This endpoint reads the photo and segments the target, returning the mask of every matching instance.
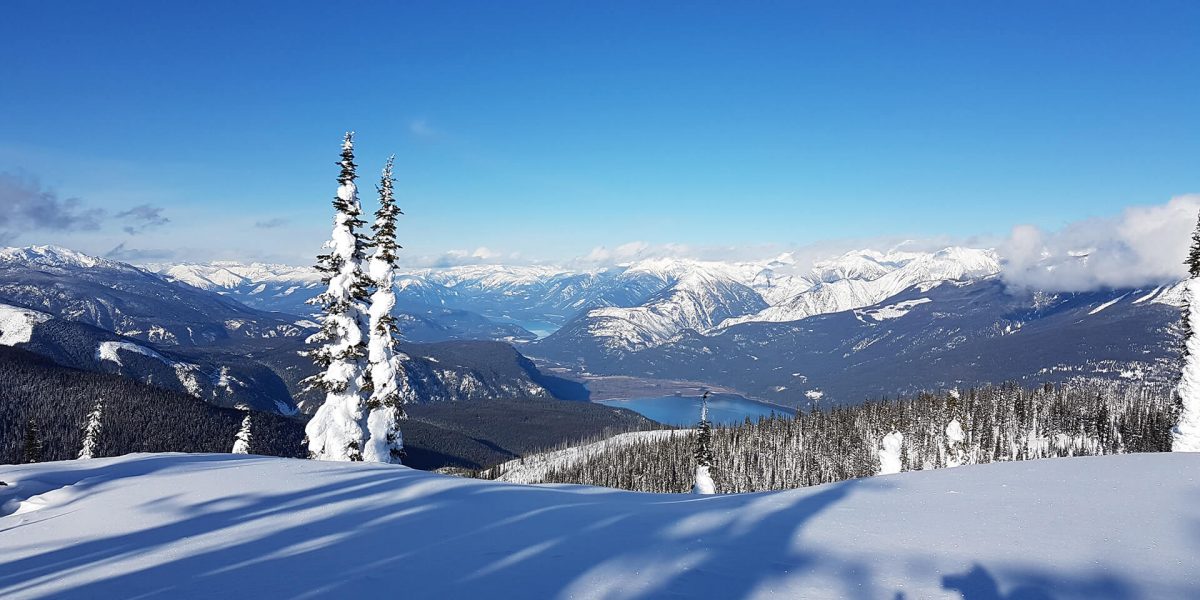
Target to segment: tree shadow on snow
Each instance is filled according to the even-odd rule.
[[[599,494],[571,486],[537,487],[462,479],[385,466],[353,469],[332,466],[312,484],[277,493],[241,494],[234,490],[201,500],[163,498],[143,507],[151,524],[144,528],[48,549],[36,549],[20,557],[0,551],[0,596],[191,598],[230,597],[327,597],[402,596],[406,598],[737,598],[782,591],[816,579],[836,587],[839,598],[884,598],[867,557],[837,553],[837,549],[805,543],[805,531],[816,519],[854,493],[891,485],[884,479],[863,479],[786,492],[719,496],[653,495],[613,491]],[[1073,596],[1120,600],[1132,597],[1127,586],[1112,580],[1069,581],[1049,574],[1003,572],[1004,581],[1019,584],[1006,592],[991,573],[978,564],[965,574],[943,578],[943,588],[960,592],[965,600],[1043,600],[1051,595],[1030,595],[1039,590],[1069,590]],[[210,468],[253,466],[254,460],[225,460]]]
[[[1100,600],[1124,600],[1138,598],[1142,595],[1126,582],[1109,574],[1100,573],[1093,576],[1075,577],[1049,571],[1015,570],[1005,570],[1007,580],[1016,583],[1005,593],[997,579],[989,570],[975,563],[967,572],[955,575],[947,575],[942,578],[942,589],[959,592],[964,600],[1057,600],[1061,598],[1084,598]]]

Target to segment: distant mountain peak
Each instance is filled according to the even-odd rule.
[[[101,267],[133,270],[137,268],[125,263],[86,254],[62,247],[53,245],[36,245],[25,247],[11,247],[0,249],[0,262],[21,264],[31,266],[58,267],[77,267],[88,268]]]

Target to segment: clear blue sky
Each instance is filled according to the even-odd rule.
[[[159,208],[169,222],[127,235],[113,216],[93,232],[26,227],[12,243],[59,242],[97,252],[121,243],[152,256],[270,258],[303,263],[327,233],[340,133],[356,129],[364,193],[387,155],[394,151],[405,217],[401,240],[414,256],[485,247],[530,258],[557,259],[635,240],[702,245],[803,244],[830,238],[999,234],[1022,222],[1051,228],[1200,189],[1200,2],[477,2],[60,2],[6,1],[0,32],[0,169],[114,215],[139,204]]]

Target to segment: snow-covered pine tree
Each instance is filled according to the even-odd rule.
[[[897,431],[893,431],[883,437],[882,447],[878,452],[880,463],[879,475],[900,473],[902,469],[902,460],[901,455],[903,447],[903,435]]]
[[[368,435],[363,390],[369,386],[365,362],[366,336],[368,321],[365,306],[369,283],[363,268],[365,241],[359,229],[363,224],[355,181],[356,177],[353,149],[353,132],[345,134],[340,163],[339,185],[333,204],[335,215],[331,238],[324,246],[330,252],[318,256],[317,269],[322,272],[327,289],[309,302],[322,307],[321,329],[306,341],[316,347],[307,353],[322,372],[306,380],[308,384],[326,391],[326,399],[305,428],[310,457],[323,460],[359,461]]]
[[[947,425],[944,432],[946,444],[948,449],[945,464],[946,467],[956,467],[965,464],[966,458],[966,454],[964,444],[965,438],[965,434],[961,425],[957,418],[953,418]]]
[[[379,202],[371,243],[374,250],[368,263],[367,272],[374,290],[370,299],[369,320],[368,358],[371,392],[367,402],[369,413],[367,421],[368,437],[363,453],[364,461],[400,463],[403,455],[403,437],[398,423],[407,417],[402,406],[411,394],[402,366],[402,356],[397,353],[395,346],[398,332],[392,312],[396,302],[394,288],[394,272],[397,258],[396,217],[402,213],[395,203],[393,169],[394,155],[387,160],[378,186]]]
[[[712,428],[708,416],[708,409],[707,400],[709,393],[705,392],[702,397],[701,417],[697,427],[697,432],[694,453],[696,465],[694,482],[692,494],[709,495],[716,493],[715,484],[711,476],[710,469],[713,465],[714,459],[711,448],[712,438]]]
[[[41,440],[40,432],[32,418],[30,418],[27,423],[24,440],[22,462],[25,463],[35,463],[42,462],[43,458],[43,444]]]
[[[237,454],[250,454],[250,447],[252,440],[251,430],[252,424],[251,414],[247,412],[243,419],[240,429],[236,435],[234,443],[230,453]]]
[[[84,437],[81,450],[78,455],[78,459],[89,459],[94,458],[98,450],[99,435],[101,431],[103,410],[104,403],[102,397],[97,401],[88,417],[88,421],[84,433]]]
[[[1180,380],[1176,390],[1176,423],[1172,431],[1172,452],[1200,452],[1200,334],[1200,250],[1200,221],[1192,236],[1192,242],[1186,263],[1190,275],[1184,286],[1185,304],[1183,314],[1183,323],[1185,335]]]

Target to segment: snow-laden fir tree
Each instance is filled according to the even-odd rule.
[[[40,432],[32,418],[27,422],[23,444],[22,462],[28,464],[42,462],[43,458],[43,445]]]
[[[694,483],[692,493],[703,495],[710,495],[716,493],[715,485],[710,472],[714,459],[711,448],[712,438],[712,428],[708,416],[708,406],[707,402],[708,392],[705,392],[702,397],[701,416],[697,429],[694,456],[696,464]]]
[[[78,459],[93,459],[98,451],[99,436],[102,428],[103,400],[101,397],[96,403],[88,416],[88,421],[85,428],[83,441],[81,449],[78,455]]]
[[[356,176],[353,149],[353,133],[346,133],[343,143],[337,193],[333,201],[335,216],[331,237],[324,247],[330,251],[319,256],[316,267],[323,275],[322,281],[328,288],[309,302],[322,308],[321,329],[306,341],[316,347],[307,353],[322,372],[308,379],[309,385],[326,391],[325,400],[305,428],[310,457],[325,460],[357,461],[363,459],[363,448],[368,436],[363,390],[369,386],[366,364],[366,336],[368,320],[364,303],[367,297],[369,283],[363,265],[366,242],[359,230],[363,224],[355,180]]]
[[[1193,234],[1192,243],[1186,262],[1190,274],[1184,285],[1185,303],[1183,313],[1183,321],[1185,336],[1180,380],[1176,393],[1176,404],[1177,420],[1172,432],[1172,450],[1178,452],[1200,452],[1200,221]]]
[[[964,446],[965,434],[960,423],[957,418],[953,418],[947,425],[945,429],[945,436],[947,448],[947,454],[945,460],[945,467],[955,467],[963,465],[966,460],[966,454]]]
[[[371,392],[367,401],[368,417],[367,421],[368,437],[363,453],[364,461],[400,463],[403,455],[403,440],[399,422],[406,418],[403,406],[411,392],[403,372],[402,359],[395,348],[398,329],[392,314],[396,301],[393,285],[397,257],[396,218],[402,213],[395,202],[393,186],[394,180],[392,172],[394,159],[394,155],[387,160],[378,186],[379,202],[371,242],[373,252],[368,263],[367,271],[374,290],[370,299],[369,320],[368,357]]]
[[[252,424],[251,416],[248,411],[243,419],[241,426],[235,438],[231,453],[236,454],[250,454],[250,447],[252,440],[251,430]]]
[[[902,469],[902,463],[901,454],[903,446],[903,435],[897,431],[893,431],[883,437],[882,447],[878,452],[880,467],[878,474],[882,475],[900,473]]]

